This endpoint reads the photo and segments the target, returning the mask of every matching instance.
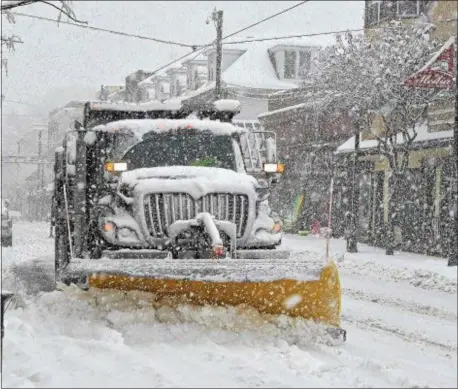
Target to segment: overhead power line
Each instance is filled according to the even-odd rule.
[[[84,25],[66,21],[58,21],[61,23],[81,28],[113,34],[117,35],[152,41],[160,43],[190,48],[197,48],[201,46],[195,45],[178,42],[165,40],[141,35],[128,33],[94,26]],[[51,22],[56,23],[55,19],[44,17],[42,16],[32,15],[20,12],[13,12],[14,15],[27,17],[29,18],[47,21]]]
[[[276,40],[288,39],[306,37],[321,36],[326,35],[339,34],[349,32],[355,32],[362,31],[375,30],[385,28],[390,28],[381,26],[376,28],[366,29],[362,28],[358,29],[350,29],[335,31],[324,32],[316,33],[300,34],[283,36],[273,37],[247,39],[247,40],[236,41],[224,42],[225,45],[245,43],[256,42]]]
[[[186,54],[164,65],[156,69],[152,72],[154,74],[176,63],[192,55],[192,54],[196,54],[195,53],[194,49],[193,51]],[[196,58],[202,51],[203,53],[203,47],[198,54],[193,58]],[[204,48],[206,47],[205,45]]]
[[[46,120],[46,117],[41,116],[37,115],[25,114],[6,114],[2,113],[1,116],[4,117],[28,117],[39,118],[45,120]]]
[[[306,3],[311,0],[305,0],[295,5],[278,12],[272,15],[257,22],[247,26],[228,35],[221,39],[224,40],[237,34],[241,32],[245,31],[262,23],[268,20],[270,20],[295,8],[300,6]],[[193,52],[191,52],[159,68],[153,71],[153,74],[170,66],[193,54]],[[213,45],[214,41],[210,42],[212,43],[198,47],[202,50]],[[195,50],[197,46],[194,46],[193,49]]]
[[[37,106],[36,104],[26,103],[28,102],[17,101],[5,99],[4,98],[3,102],[19,104],[31,106]]]
[[[295,5],[285,9],[270,16],[250,25],[245,27],[230,34],[222,38],[226,39],[254,27],[262,23],[272,19],[285,13],[306,3],[310,1],[311,0],[305,0]]]

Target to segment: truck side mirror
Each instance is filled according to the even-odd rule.
[[[265,138],[266,156],[266,162],[269,163],[274,163],[277,161],[276,144],[274,138],[270,137],[266,139]]]

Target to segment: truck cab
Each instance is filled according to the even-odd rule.
[[[265,206],[270,190],[284,169],[275,159],[275,139],[269,138],[264,142],[265,156],[255,178],[245,163],[244,147],[250,134],[229,122],[235,112],[208,110],[197,118],[190,116],[189,112],[171,111],[166,114],[152,114],[139,118],[132,114],[110,114],[101,121],[95,120],[94,107],[89,106],[88,119],[82,129],[69,133],[63,146],[56,154],[56,197],[62,215],[70,217],[69,224],[63,219],[56,224],[73,229],[72,240],[81,241],[82,252],[93,259],[120,250],[149,250],[167,251],[175,258],[205,258],[215,254],[224,255],[240,250],[273,249],[281,242],[281,233],[268,213]],[[67,234],[60,234],[69,244]],[[73,237],[75,232],[81,236]]]

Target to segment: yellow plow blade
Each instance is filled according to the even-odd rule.
[[[199,280],[138,276],[133,276],[125,274],[108,274],[101,271],[88,276],[89,288],[112,289],[124,291],[131,291],[135,290],[152,293],[156,299],[175,297],[181,302],[186,302],[196,305],[210,305],[233,306],[246,305],[254,308],[262,314],[285,315],[307,319],[311,319],[333,327],[340,327],[341,294],[340,283],[337,268],[334,262],[330,262],[323,267],[319,276],[314,280],[297,280],[290,278],[261,281],[227,281]]]

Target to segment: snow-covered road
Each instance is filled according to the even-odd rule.
[[[342,325],[348,332],[347,342],[339,346],[330,346],[309,334],[306,327],[282,329],[281,324],[263,323],[256,329],[246,324],[255,320],[248,312],[235,316],[236,309],[218,308],[192,308],[183,306],[178,309],[142,307],[133,308],[133,304],[123,304],[120,298],[114,301],[118,304],[112,310],[112,300],[78,298],[76,294],[54,291],[37,293],[38,289],[52,290],[53,240],[48,238],[48,225],[19,223],[14,227],[15,247],[2,252],[2,286],[20,293],[15,306],[7,311],[2,382],[4,387],[329,387],[457,387],[457,268],[447,268],[446,261],[407,253],[387,258],[382,251],[361,245],[359,254],[344,254],[345,242],[333,239],[332,248],[339,267],[343,292]],[[294,251],[293,256],[323,255],[324,240],[308,237],[286,236],[283,246]]]

